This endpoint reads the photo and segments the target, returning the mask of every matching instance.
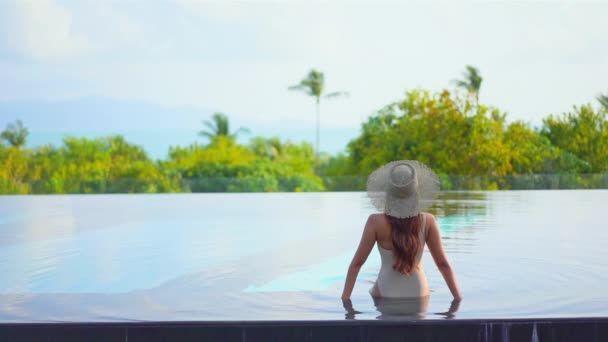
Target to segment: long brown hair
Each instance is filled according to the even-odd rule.
[[[386,215],[391,225],[391,232],[393,247],[393,252],[395,261],[393,265],[393,269],[403,274],[410,274],[414,269],[418,267],[416,258],[418,254],[423,247],[419,237],[419,233],[421,228],[422,214],[418,214],[417,216],[405,218],[398,218],[388,215]]]

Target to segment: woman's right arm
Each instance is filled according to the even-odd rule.
[[[342,296],[343,301],[349,300],[355,284],[359,271],[367,259],[376,241],[375,225],[377,225],[378,215],[371,214],[369,217],[365,226],[359,246],[349,266]]]
[[[443,277],[455,300],[462,300],[454,272],[443,249],[439,228],[434,216],[431,214],[427,214],[427,226],[428,232],[426,242],[436,265]]]

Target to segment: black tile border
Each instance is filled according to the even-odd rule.
[[[58,341],[123,341],[127,342],[186,341],[238,341],[242,342],[259,341],[430,341],[530,341],[534,342],[589,341],[608,341],[608,316],[598,318],[550,318],[528,319],[481,319],[425,320],[390,320],[290,321],[201,321],[127,322],[41,323],[0,323],[0,342],[37,341],[53,342]]]

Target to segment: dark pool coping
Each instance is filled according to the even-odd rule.
[[[17,341],[211,341],[541,341],[608,341],[608,317],[585,318],[475,319],[407,320],[346,320],[324,321],[174,321],[152,322],[101,322],[67,323],[0,323],[0,342]]]

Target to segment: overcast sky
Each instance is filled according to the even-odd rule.
[[[144,1],[76,0],[0,0],[0,101],[64,100],[90,96],[139,101],[168,106],[193,106],[227,112],[233,121],[297,125],[314,123],[313,101],[305,95],[288,91],[287,87],[297,83],[313,67],[325,72],[328,91],[347,90],[351,98],[327,101],[323,106],[323,125],[327,127],[356,127],[374,111],[403,96],[405,90],[420,87],[435,91],[453,87],[451,81],[460,76],[466,64],[478,66],[484,79],[480,96],[482,102],[496,106],[508,112],[510,118],[536,123],[549,114],[567,111],[575,104],[596,103],[595,96],[601,92],[608,93],[608,1],[456,1],[434,2],[394,1],[238,1],[148,0]]]

